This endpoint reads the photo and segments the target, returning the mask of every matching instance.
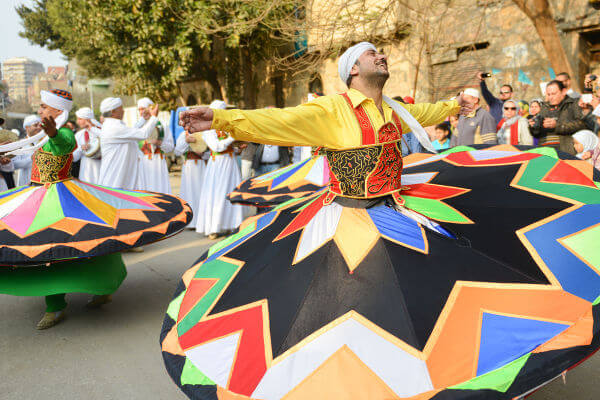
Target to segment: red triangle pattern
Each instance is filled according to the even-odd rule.
[[[264,332],[263,309],[266,305],[266,301],[262,301],[236,312],[226,312],[221,315],[200,322],[180,337],[179,341],[183,350],[201,345],[207,342],[241,331],[241,335],[237,352],[232,370],[228,389],[236,393],[248,396],[252,394],[267,370],[267,365]]]
[[[482,160],[478,161],[474,159],[468,152],[456,152],[448,155],[445,159],[456,163],[465,166],[475,166],[498,165],[510,164],[519,163],[533,159],[539,157],[540,155],[536,153],[522,153],[512,156],[490,159]]]
[[[561,160],[559,160],[551,170],[546,175],[541,181],[549,183],[570,184],[581,185],[596,188],[596,186],[593,181],[586,176],[579,170]]]
[[[309,205],[300,212],[290,223],[274,240],[275,241],[282,239],[305,227],[316,214],[323,206],[323,201],[326,196],[328,192],[325,193],[318,197]]]
[[[430,199],[441,200],[452,197],[457,196],[469,191],[469,189],[466,189],[455,187],[439,185],[433,184],[424,183],[418,184],[408,185],[409,189],[407,190],[402,190],[401,194],[411,196]]]
[[[178,322],[196,305],[199,300],[205,296],[208,292],[220,279],[206,278],[200,278],[198,279],[193,279],[190,284],[186,290],[186,294],[184,297],[180,306],[178,317]]]

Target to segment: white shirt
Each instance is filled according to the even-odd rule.
[[[279,161],[279,146],[275,145],[264,145],[264,149],[262,155],[261,162],[264,163],[274,163],[278,161]]]
[[[219,139],[216,130],[206,130],[208,131],[203,131],[202,135],[203,139],[211,151],[218,153],[223,152],[228,149],[231,144],[235,141],[232,137],[228,135],[228,137],[222,140]]]
[[[142,128],[130,128],[125,125],[123,121],[112,118],[105,118],[101,132],[102,142],[101,150],[102,162],[100,173],[99,184],[101,185],[126,189],[135,189],[138,182],[139,166],[139,153],[138,141],[146,139],[158,121],[156,117],[151,117]]]

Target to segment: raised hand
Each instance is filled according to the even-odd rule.
[[[198,132],[207,130],[211,129],[212,122],[214,114],[212,109],[208,107],[197,107],[181,113],[180,116],[180,124],[184,129],[190,133]]]
[[[151,115],[157,117],[158,115],[159,110],[159,106],[158,104],[154,104],[149,107],[149,111]]]
[[[55,137],[57,134],[56,123],[53,117],[44,117],[41,124],[42,128],[49,137]]]

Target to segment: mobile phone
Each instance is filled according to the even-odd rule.
[[[490,78],[492,76],[491,73],[487,72],[485,72],[481,74],[481,77],[484,78]]]

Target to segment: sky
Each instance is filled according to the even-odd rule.
[[[31,4],[31,0],[0,0],[0,14],[2,17],[0,24],[0,62],[13,57],[27,57],[31,59],[42,63],[45,67],[52,66],[65,66],[67,63],[60,51],[50,51],[46,49],[30,43],[28,40],[20,37],[18,32],[23,30],[20,19],[14,8],[22,4]]]

